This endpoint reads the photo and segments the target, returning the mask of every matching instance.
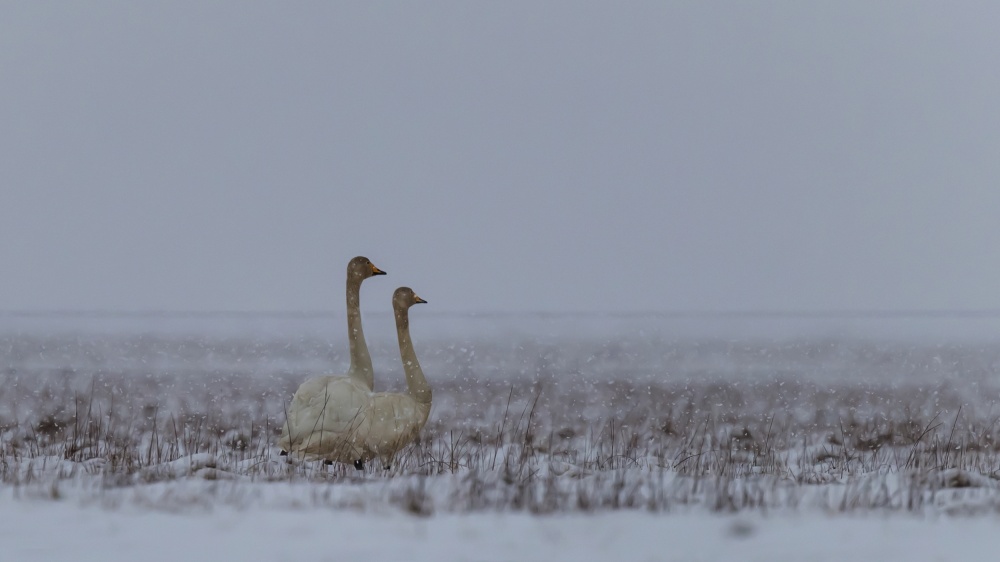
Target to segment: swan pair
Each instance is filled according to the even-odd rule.
[[[374,393],[374,372],[362,328],[360,310],[360,285],[367,278],[386,274],[367,258],[360,256],[350,260],[347,269],[347,315],[350,352],[350,366],[346,374],[319,377],[305,381],[294,394],[278,444],[283,453],[301,459],[352,464],[361,471],[367,461],[378,457],[385,468],[390,467],[395,454],[414,439],[427,421],[431,406],[432,392],[419,364],[409,334],[409,308],[415,304],[426,303],[408,287],[400,287],[393,293],[393,306],[399,346],[408,390],[404,393]]]

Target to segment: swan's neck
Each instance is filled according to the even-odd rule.
[[[432,390],[425,377],[418,361],[410,338],[409,329],[408,311],[404,308],[396,308],[395,314],[400,352],[409,394],[418,404],[430,406],[432,398]]]
[[[350,350],[350,367],[348,373],[350,377],[364,383],[369,389],[373,389],[374,379],[372,363],[363,332],[360,309],[360,292],[361,280],[348,276],[346,297],[347,305],[347,314],[348,334]]]

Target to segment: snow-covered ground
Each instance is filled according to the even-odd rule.
[[[346,344],[339,322],[323,316],[123,317],[41,315],[0,317],[0,559],[150,560],[306,557],[310,559],[463,560],[635,559],[640,560],[957,560],[996,550],[993,528],[1000,520],[1000,377],[1000,340],[968,335],[992,319],[970,319],[959,330],[931,319],[891,338],[891,317],[854,332],[851,318],[825,323],[798,318],[732,318],[541,316],[432,317],[412,324],[417,350],[435,392],[434,408],[420,441],[404,451],[391,471],[289,463],[273,447],[287,400],[302,379],[345,366]],[[376,316],[366,326],[381,389],[403,386],[389,319]]]
[[[837,562],[847,560],[877,560],[881,562],[988,560],[1000,549],[999,518],[962,518],[871,515],[830,517],[817,514],[714,516],[700,513],[653,515],[637,512],[539,517],[522,514],[441,515],[422,519],[397,513],[368,514],[326,509],[303,510],[219,509],[179,514],[133,508],[113,510],[49,501],[23,501],[0,503],[0,539],[3,560],[62,561],[141,560],[145,562],[188,560],[263,560],[500,561],[601,560],[684,561]]]

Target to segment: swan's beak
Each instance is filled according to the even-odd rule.
[[[371,264],[372,272],[372,276],[379,275],[386,275],[386,271],[378,269],[374,264]]]
[[[414,295],[415,299],[414,303],[415,302],[417,304],[423,303],[427,303],[427,301],[423,299],[418,296]]]

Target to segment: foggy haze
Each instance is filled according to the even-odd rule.
[[[0,310],[210,311],[342,310],[346,261],[361,253],[390,274],[364,283],[364,310],[388,310],[393,288],[410,285],[438,311],[904,310],[1000,308],[1000,75],[995,70],[1000,4],[898,2],[612,3],[574,2],[269,4],[228,1],[209,3],[10,3],[0,21],[0,275]]]

